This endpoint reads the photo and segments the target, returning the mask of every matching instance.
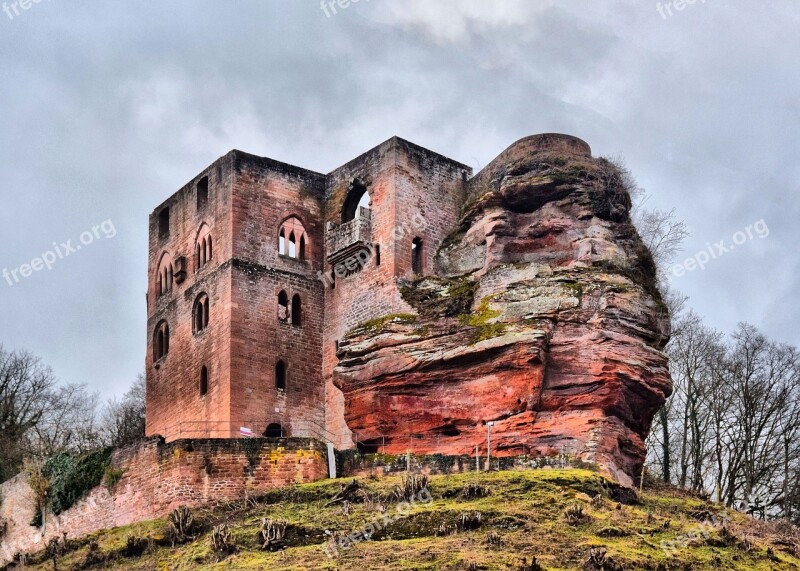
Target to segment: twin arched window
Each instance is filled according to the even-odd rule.
[[[209,321],[209,299],[206,293],[201,293],[196,299],[193,308],[193,329],[196,334],[206,329]]]
[[[174,266],[172,258],[170,254],[164,253],[161,258],[158,268],[156,279],[156,293],[158,297],[165,294],[172,290],[174,279]]]
[[[153,360],[157,361],[166,356],[169,350],[169,328],[166,321],[162,321],[157,324],[154,334],[153,345]]]
[[[204,266],[213,257],[213,245],[209,227],[205,224],[203,224],[197,236],[195,248],[195,253],[196,269],[198,270]]]
[[[299,294],[295,294],[292,298],[290,308],[288,294],[282,289],[278,295],[278,309],[277,314],[278,320],[285,323],[291,320],[291,324],[295,326],[302,326],[302,300]]]
[[[279,233],[279,237],[278,250],[280,255],[302,260],[306,259],[307,238],[305,230],[300,220],[295,217],[289,217],[281,226]]]

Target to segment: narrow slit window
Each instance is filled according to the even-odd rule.
[[[201,370],[200,379],[200,395],[205,396],[208,392],[208,371],[206,366],[203,366]]]
[[[301,316],[302,311],[301,304],[302,304],[300,294],[295,294],[292,299],[291,312],[291,319],[292,325],[297,326],[301,326],[302,319]]]
[[[170,216],[169,207],[165,207],[159,214],[159,235],[161,238],[165,238],[169,236],[170,230]]]
[[[423,270],[423,244],[421,238],[417,237],[412,242],[411,255],[412,253],[412,270],[414,274],[421,274]]]
[[[286,367],[285,363],[281,359],[276,363],[275,372],[275,385],[278,390],[283,391],[286,389]]]
[[[197,184],[197,209],[200,210],[205,207],[208,201],[209,180],[207,176],[199,180]]]

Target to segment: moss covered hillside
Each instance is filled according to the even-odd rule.
[[[84,569],[167,570],[201,569],[372,570],[394,569],[501,570],[570,569],[731,569],[750,570],[799,569],[798,537],[791,527],[754,521],[739,514],[726,514],[716,505],[668,488],[646,488],[638,498],[587,470],[543,470],[445,476],[324,481],[281,490],[208,509],[197,509],[167,518],[50,544],[48,550],[27,561],[26,569],[54,569]]]

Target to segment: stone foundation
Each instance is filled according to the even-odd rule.
[[[112,488],[102,484],[91,491],[86,497],[58,516],[47,515],[44,530],[30,525],[36,511],[35,497],[24,473],[0,485],[0,517],[8,523],[5,534],[0,536],[0,565],[10,561],[16,553],[34,552],[43,549],[49,539],[66,532],[70,538],[77,538],[102,529],[111,528],[165,516],[180,505],[194,506],[239,498],[247,491],[263,491],[296,483],[309,482],[326,478],[328,474],[326,449],[323,443],[310,439],[181,440],[165,444],[161,439],[151,439],[140,444],[115,451],[112,457],[113,468],[124,471],[121,480]]]

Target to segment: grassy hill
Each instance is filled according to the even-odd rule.
[[[231,570],[282,569],[356,569],[360,571],[391,569],[502,570],[563,569],[722,569],[763,570],[800,568],[798,537],[792,527],[761,523],[736,513],[725,514],[718,506],[669,488],[647,488],[638,499],[589,470],[562,470],[516,471],[431,477],[428,482],[394,477],[381,479],[331,480],[284,489],[229,504],[191,511],[192,523],[182,521],[188,539],[168,530],[170,519],[149,521],[54,545],[28,562],[26,569],[53,569],[53,553],[59,570],[98,568],[136,570],[227,569]],[[264,550],[261,532],[265,517],[273,521],[269,531],[279,538]],[[281,525],[273,522],[286,522],[285,535],[280,540]],[[397,501],[413,496],[414,504]]]

